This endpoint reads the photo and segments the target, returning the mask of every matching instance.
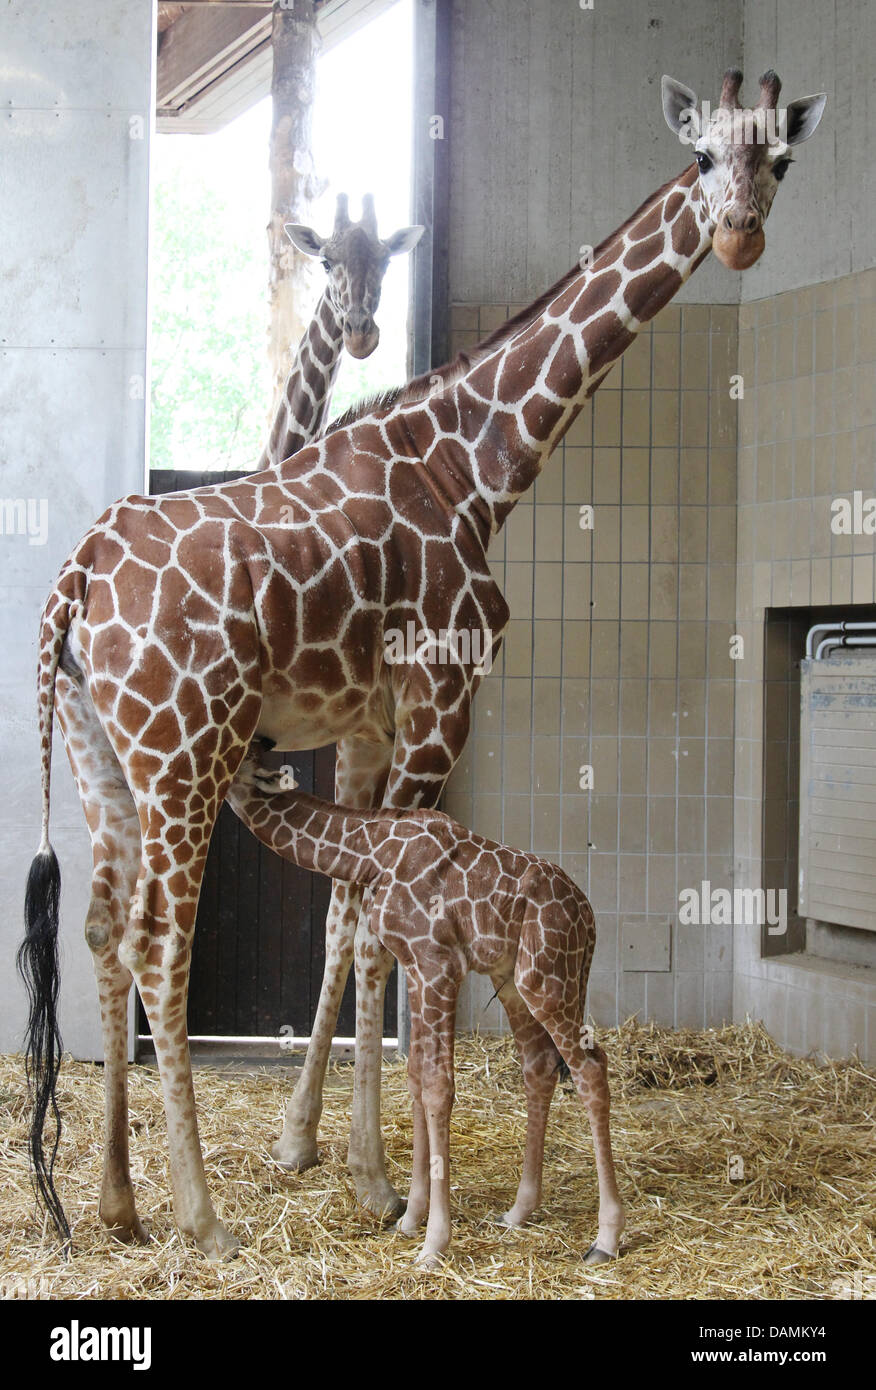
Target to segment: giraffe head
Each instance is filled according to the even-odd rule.
[[[349,219],[347,195],[339,194],[334,227],[330,237],[323,238],[311,228],[300,224],[286,224],[285,230],[296,248],[307,255],[319,258],[327,274],[329,294],[342,327],[345,348],[354,358],[366,358],[373,352],[379,342],[379,330],[374,319],[380,296],[383,279],[391,257],[411,251],[423,234],[424,226],[418,225],[402,228],[383,241],[378,236],[373,197],[369,194],[364,195],[361,221],[355,224]]]
[[[763,252],[765,241],[763,227],[779,185],[792,161],[791,148],[812,136],[820,120],[827,99],[824,93],[795,100],[782,110],[776,108],[782,83],[771,69],[760,78],[760,95],[754,107],[745,109],[738,100],[743,74],[737,69],[729,69],[724,76],[719,106],[713,112],[705,102],[699,112],[695,92],[665,75],[662,84],[663,108],[667,123],[684,143],[692,146],[698,170],[699,185],[713,228],[713,248],[720,261],[729,268],[742,271],[755,263]]]

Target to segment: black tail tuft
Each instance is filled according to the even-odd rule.
[[[567,1082],[571,1077],[571,1071],[568,1065],[562,1056],[558,1054],[558,1058],[556,1070],[558,1075],[558,1079],[561,1084]]]
[[[60,977],[58,949],[60,870],[54,851],[49,847],[36,856],[29,871],[25,903],[25,936],[17,955],[17,966],[29,997],[29,1014],[24,1045],[31,1112],[29,1147],[33,1179],[38,1199],[43,1203],[56,1229],[69,1250],[70,1234],[68,1222],[53,1182],[53,1169],[62,1127],[56,1096],[56,1085],[62,1057],[62,1045],[57,1016]],[[47,1159],[43,1143],[43,1132],[49,1110],[54,1118],[55,1128],[50,1155]]]

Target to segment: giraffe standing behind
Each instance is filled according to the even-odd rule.
[[[328,279],[307,329],[301,340],[278,401],[267,442],[256,468],[274,467],[319,436],[325,423],[343,349],[359,360],[371,355],[379,342],[379,330],[374,319],[386,270],[393,256],[410,252],[420,240],[425,227],[418,225],[402,228],[383,241],[378,236],[373,196],[365,194],[360,223],[350,222],[347,195],[339,194],[337,200],[335,221],[331,236],[323,238],[311,228],[300,224],[286,224],[286,232],[297,249],[306,255],[319,258]]]
[[[411,1036],[408,1069],[414,1124],[413,1174],[406,1212],[397,1225],[402,1234],[414,1236],[428,1208],[428,1224],[419,1263],[432,1266],[450,1241],[449,1121],[455,1094],[453,1058],[457,994],[467,972],[488,974],[509,1018],[522,1066],[528,1112],[524,1164],[516,1200],[502,1220],[511,1227],[524,1223],[540,1203],[547,1118],[561,1059],[568,1067],[591,1124],[599,1186],[598,1236],[583,1258],[590,1265],[615,1257],[625,1215],[617,1187],[610,1141],[607,1060],[584,1021],[586,987],[595,944],[594,917],[587,897],[562,869],[532,853],[515,850],[471,832],[437,810],[363,812],[339,807],[284,787],[279,774],[262,770],[255,755],[247,758],[237,779],[263,793],[254,830],[296,864],[369,889],[370,929],[406,970],[411,1008]]]
[[[188,974],[198,897],[212,828],[224,797],[246,821],[258,825],[261,792],[235,780],[253,736],[270,739],[284,751],[338,744],[336,801],[350,807],[434,807],[468,736],[472,702],[484,668],[462,654],[415,648],[391,663],[385,659],[387,637],[407,630],[487,634],[494,654],[511,614],[487,564],[487,546],[578,414],[639,330],[669,301],[712,248],[733,269],[753,263],[763,248],[763,225],[794,146],[814,132],[826,99],[807,97],[788,106],[782,134],[767,133],[780,88],[774,73],[764,75],[758,105],[738,122],[740,72],[725,75],[721,107],[700,123],[690,90],[664,80],[664,114],[674,130],[696,131],[695,162],[662,187],[579,265],[470,354],[339,420],[327,434],[274,469],[188,493],[122,499],[107,510],[66,561],[44,609],[39,642],[38,695],[42,785],[42,840],[30,870],[20,966],[32,999],[26,1042],[33,1097],[31,1143],[37,1186],[64,1230],[41,1131],[55,1095],[60,1049],[56,1023],[59,869],[49,838],[52,721],[56,709],[93,840],[92,895],[84,931],[95,958],[104,1037],[107,1108],[101,1219],[123,1239],[143,1239],[127,1159],[127,996],[134,979],[150,1023],[165,1097],[176,1219],[211,1258],[233,1253],[237,1244],[216,1216],[206,1184],[196,1120],[186,1025]],[[357,990],[357,1045],[349,1160],[360,1199],[376,1213],[399,1214],[402,1204],[387,1179],[379,1126],[382,1000],[392,958],[371,931],[358,887],[338,884],[327,920],[326,971],[308,1056],[277,1147],[290,1168],[315,1161],[322,1083],[344,982],[354,956]]]

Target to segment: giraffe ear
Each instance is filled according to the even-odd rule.
[[[425,230],[424,225],[414,225],[398,230],[386,239],[384,244],[390,256],[410,252],[420,240]]]
[[[827,99],[827,93],[821,93],[792,101],[786,109],[784,139],[789,146],[801,143],[809,138],[818,126],[824,111]]]
[[[669,127],[685,143],[694,143],[699,136],[701,127],[696,94],[689,88],[665,74],[662,78],[662,103],[664,116]]]
[[[323,241],[313,229],[302,224],[284,224],[284,229],[295,247],[304,254],[313,257],[319,257],[322,251]]]

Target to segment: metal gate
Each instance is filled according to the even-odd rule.
[[[223,806],[212,836],[199,903],[193,951],[188,1008],[188,1029],[191,1036],[238,1038],[273,1038],[310,1035],[318,1001],[325,957],[324,932],[331,887],[329,878],[297,868],[259,843],[227,806]],[[272,753],[265,758],[276,766],[294,761],[296,778],[303,790],[333,801],[335,750],[333,746],[307,753]],[[150,475],[150,493],[160,494],[247,477],[244,472],[214,473],[155,470]],[[339,1037],[353,1037],[355,1029],[355,990],[351,971],[336,1030]],[[383,1036],[397,1036],[397,991],[394,972],[387,987]],[[138,1002],[138,1033],[148,1035],[148,1023]]]

